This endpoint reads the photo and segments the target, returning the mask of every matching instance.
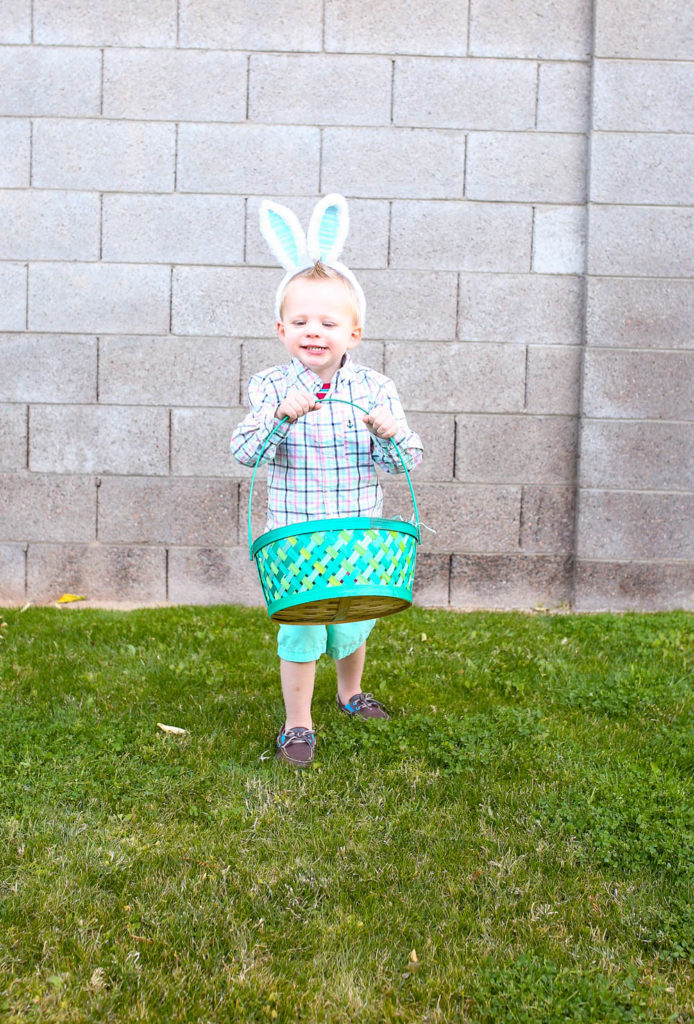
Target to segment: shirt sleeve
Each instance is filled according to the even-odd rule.
[[[387,406],[398,423],[398,431],[393,439],[396,443],[402,455],[402,461],[396,449],[389,439],[381,439],[372,435],[372,456],[375,463],[390,473],[404,473],[403,460],[408,471],[412,471],[423,459],[423,446],[419,435],[409,428],[395,385],[391,380],[386,380],[379,389],[371,407]]]
[[[274,382],[261,375],[255,375],[249,380],[248,391],[250,412],[232,433],[230,444],[231,451],[235,459],[243,465],[255,466],[263,445],[275,427],[279,427],[261,458],[261,465],[273,461],[278,446],[285,440],[291,425],[289,421],[282,423],[275,417],[275,411],[283,398]]]

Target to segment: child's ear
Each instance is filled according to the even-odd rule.
[[[362,328],[360,325],[356,325],[353,327],[348,347],[349,349],[353,349],[358,346],[362,339]]]

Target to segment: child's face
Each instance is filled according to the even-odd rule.
[[[282,319],[277,324],[277,333],[291,357],[296,356],[304,365],[319,375],[323,381],[330,381],[340,365],[346,351],[356,347],[361,339],[362,328],[356,325],[354,310],[347,290],[340,280],[312,280],[298,278],[289,284],[285,292]]]

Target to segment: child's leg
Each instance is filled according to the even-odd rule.
[[[343,704],[347,703],[354,695],[361,691],[361,681],[365,662],[366,648],[366,641],[359,648],[350,654],[336,661],[338,697]]]
[[[315,661],[305,662],[292,662],[281,659],[280,666],[281,682],[286,714],[284,727],[288,730],[297,727],[312,729],[311,706],[315,676]]]
[[[282,689],[286,712],[285,726],[287,730],[298,727],[312,729],[311,705],[314,686],[316,661],[326,649],[327,633],[325,626],[281,625],[278,636],[278,654],[280,658],[280,670]]]

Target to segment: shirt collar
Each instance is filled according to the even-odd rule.
[[[307,367],[295,356],[290,361],[290,371],[295,381],[309,391],[314,392],[319,389],[322,383],[321,377]],[[336,372],[331,382],[331,391],[336,390],[340,383],[354,376],[354,364],[349,352],[346,352],[341,365]]]

